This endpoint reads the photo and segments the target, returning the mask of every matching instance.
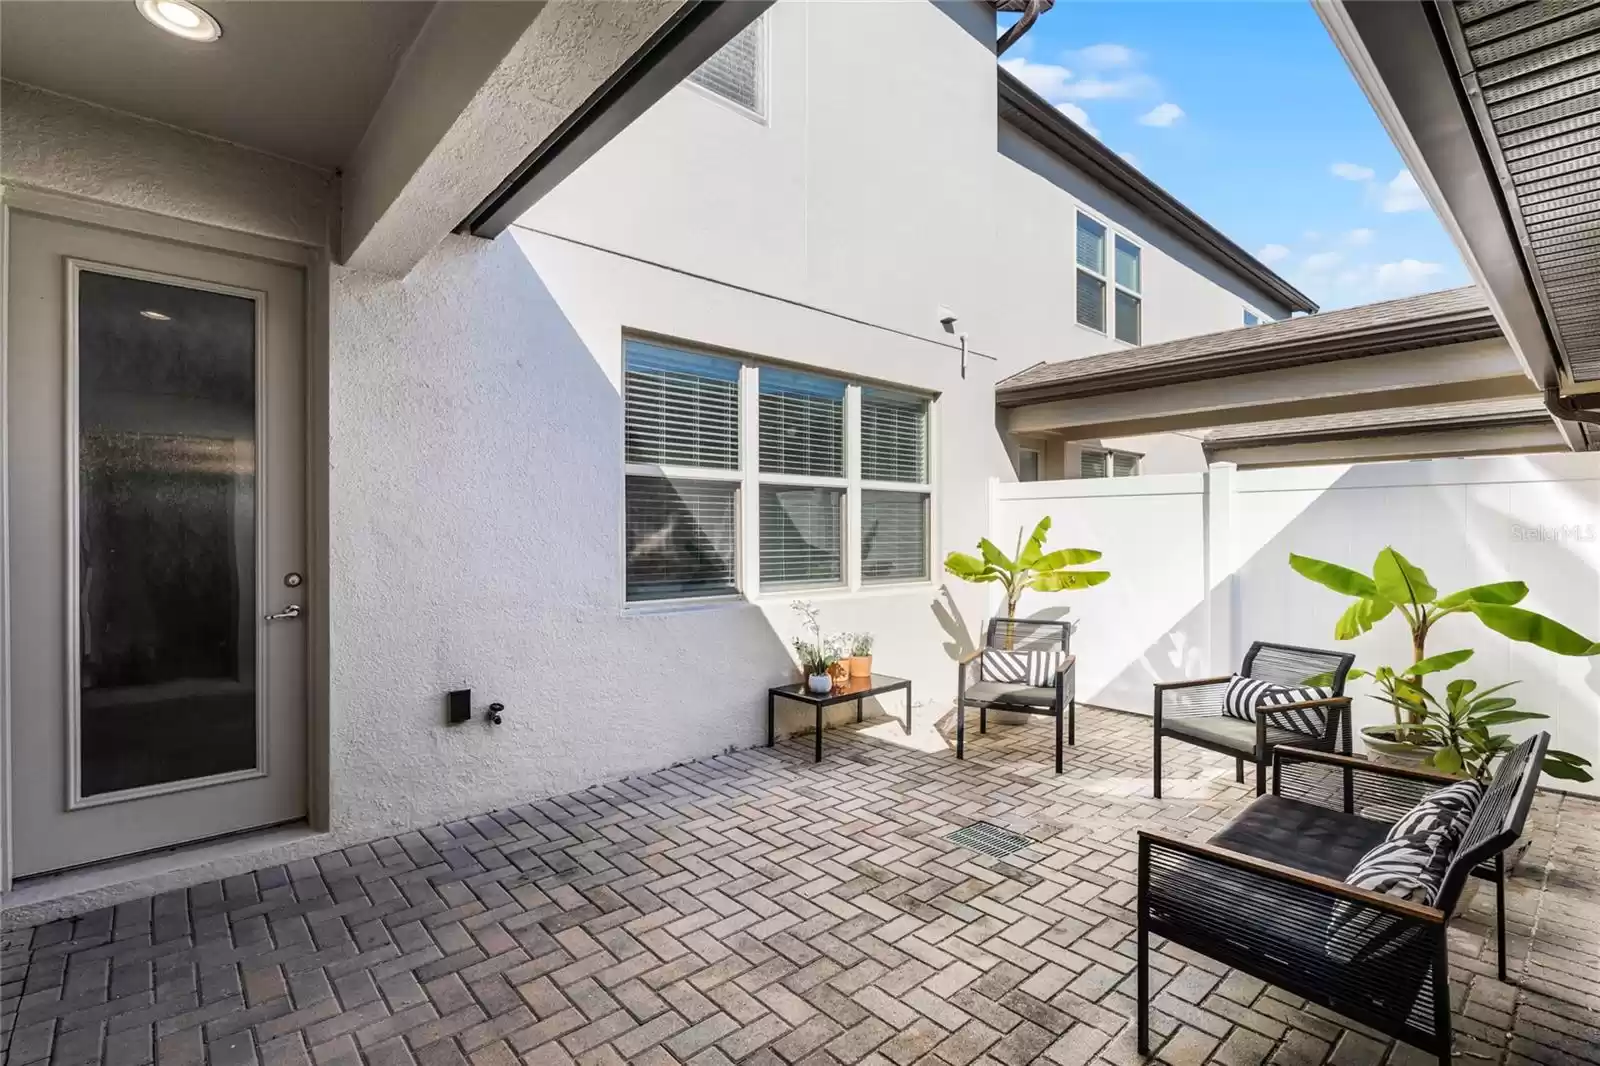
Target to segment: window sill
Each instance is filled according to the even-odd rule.
[[[780,601],[800,598],[831,602],[868,598],[936,592],[938,585],[935,581],[927,578],[903,582],[889,582],[866,584],[855,590],[843,587],[831,587],[812,589],[795,589],[775,590],[763,593],[755,601],[758,605],[769,606]]]
[[[711,598],[676,599],[629,603],[624,603],[621,612],[623,618],[714,611],[750,606],[750,601],[741,594]]]

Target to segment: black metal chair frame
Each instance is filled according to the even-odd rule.
[[[1321,738],[1300,733],[1291,744],[1326,751],[1351,752],[1350,698],[1343,694],[1346,678],[1354,662],[1354,655],[1298,646],[1257,641],[1253,643],[1242,664],[1240,676],[1252,677],[1258,656],[1264,651],[1281,654],[1314,656],[1333,663],[1331,685],[1333,697],[1281,706],[1258,708],[1253,750],[1205,740],[1169,728],[1170,720],[1219,716],[1223,694],[1232,675],[1155,684],[1153,706],[1153,797],[1161,799],[1163,736],[1235,757],[1237,782],[1244,783],[1244,762],[1247,757],[1256,765],[1256,795],[1265,793],[1266,772],[1274,747],[1291,741],[1269,739],[1268,727],[1283,728],[1275,722],[1295,710],[1322,708],[1327,710],[1327,730]],[[1166,701],[1166,694],[1199,695],[1202,688],[1209,700],[1203,709],[1182,706],[1183,700]],[[1282,679],[1284,685],[1300,685],[1304,679]]]
[[[1505,756],[1452,859],[1433,905],[1413,903],[1227,848],[1150,831],[1138,834],[1137,1029],[1139,1052],[1149,1054],[1149,946],[1153,935],[1196,951],[1434,1055],[1442,1066],[1451,1063],[1452,1029],[1449,983],[1448,928],[1469,875],[1496,883],[1498,974],[1506,981],[1505,914],[1505,853],[1522,833],[1550,736],[1541,732]],[[1385,766],[1344,755],[1280,746],[1273,754],[1273,794],[1326,809],[1332,818],[1358,818],[1389,825],[1429,792],[1460,779],[1426,770]],[[1367,923],[1363,936],[1382,935],[1381,949],[1369,958],[1357,951],[1336,955],[1329,920],[1334,915]]]
[[[980,709],[979,733],[987,733],[987,713],[991,709],[1055,718],[1055,773],[1063,773],[1063,718],[1066,726],[1066,744],[1075,746],[1075,657],[1070,652],[1070,638],[1074,626],[1073,622],[1007,618],[993,618],[989,623],[985,646],[965,655],[958,663],[957,737],[956,758],[964,760],[965,738],[965,711],[970,706]],[[980,659],[985,649],[1006,649],[1007,643],[1001,641],[1001,624],[1011,626],[1014,647],[1016,633],[1024,627],[1035,634],[1059,631],[1060,646],[1066,658],[1054,677],[1054,699],[1048,707],[1003,700],[981,700],[968,697],[968,666]],[[1031,650],[1043,650],[1039,641],[1032,641]],[[1024,646],[1017,650],[1029,650],[1029,642],[1024,637]],[[1054,637],[1049,642],[1053,651]]]

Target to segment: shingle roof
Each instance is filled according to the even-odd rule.
[[[1153,181],[1001,67],[998,98],[1000,117],[1155,222],[1164,225],[1227,268],[1253,281],[1292,311],[1314,313],[1318,308],[1315,302]]]
[[[1233,448],[1306,441],[1320,441],[1393,434],[1457,429],[1546,424],[1553,420],[1539,396],[1531,396],[1457,402],[1255,422],[1215,428],[1200,434],[1207,449],[1222,446]]]
[[[1036,364],[997,383],[996,401],[1005,406],[1096,395],[1212,378],[1497,337],[1502,334],[1481,292],[1473,286],[1355,307],[1057,362]]]

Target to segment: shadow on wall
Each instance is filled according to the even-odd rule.
[[[1335,641],[1332,628],[1350,601],[1295,574],[1286,561],[1292,551],[1363,569],[1389,543],[1422,568],[1443,592],[1494,581],[1523,580],[1531,587],[1527,605],[1592,637],[1600,625],[1600,531],[1586,519],[1574,526],[1569,514],[1595,516],[1600,493],[1566,506],[1552,498],[1574,482],[1377,486],[1357,466],[1320,490],[1236,493],[1233,513],[1234,541],[1242,549],[1255,542],[1250,526],[1282,525],[1246,557],[1212,595],[1233,596],[1232,627],[1225,646],[1235,670],[1252,641],[1263,640],[1355,652],[1358,666],[1405,665],[1410,647],[1404,628],[1389,620],[1352,642]],[[1121,594],[1113,581],[1078,595],[1087,601],[1074,649],[1080,655],[1080,698],[1085,702],[1147,714],[1153,683],[1212,674],[1209,652],[1210,603],[1199,596],[1158,606],[1110,602]],[[1600,762],[1600,659],[1574,660],[1501,637],[1466,615],[1442,619],[1428,640],[1430,653],[1474,647],[1474,659],[1447,676],[1473,678],[1486,686],[1517,679],[1518,702],[1551,718],[1508,728],[1516,736],[1549,728],[1557,745]],[[1127,497],[1009,500],[1052,515],[1068,536],[1089,543],[1083,509],[1127,502]],[[1350,685],[1356,726],[1386,722],[1389,715],[1365,680]],[[1105,543],[1105,565],[1115,574],[1128,574],[1142,565],[1123,545]],[[1136,648],[1118,644],[1119,636],[1134,628],[1160,636]],[[1020,613],[1043,617],[1054,599],[1028,595]],[[1204,534],[1198,529],[1171,531],[1171,542]],[[1143,613],[1166,610],[1165,618]]]
[[[330,590],[333,811],[339,828],[408,825],[543,795],[764,741],[760,693],[794,677],[788,650],[759,607],[740,601],[687,610],[624,610],[623,408],[616,389],[516,242],[452,237],[402,281],[333,269],[330,304]],[[503,725],[443,725],[442,694],[464,685],[507,706]],[[708,551],[682,499],[675,499],[656,530],[677,551]]]

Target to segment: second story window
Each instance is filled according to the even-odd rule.
[[[1114,325],[1116,338],[1130,344],[1140,344],[1142,335],[1141,300],[1142,283],[1141,252],[1139,246],[1119,235],[1115,239],[1115,266]]]
[[[763,15],[742,30],[687,78],[690,82],[761,117],[765,117],[765,16]]]
[[[1260,317],[1250,310],[1246,309],[1243,313],[1243,324],[1247,327],[1258,325],[1261,321]]]
[[[1077,219],[1076,244],[1076,319],[1079,324],[1102,333],[1106,331],[1106,227],[1087,216],[1079,215]]]

